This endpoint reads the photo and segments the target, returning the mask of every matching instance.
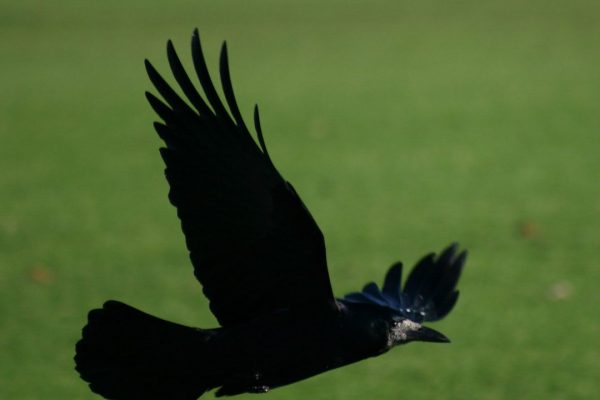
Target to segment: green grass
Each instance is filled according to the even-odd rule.
[[[146,56],[165,71],[165,40],[172,38],[186,62],[191,30],[200,27],[209,62],[214,71],[221,39],[228,39],[233,80],[242,110],[248,119],[253,103],[260,102],[267,143],[278,169],[297,187],[325,233],[334,291],[340,296],[372,279],[380,281],[388,265],[399,258],[411,265],[419,256],[457,240],[472,252],[460,287],[463,295],[451,317],[436,326],[454,340],[451,346],[411,344],[386,355],[271,392],[260,399],[591,399],[600,389],[597,378],[600,367],[599,270],[600,204],[600,5],[590,1],[327,1],[192,1],[12,2],[2,0],[0,18],[0,297],[0,399],[95,399],[73,370],[73,349],[88,310],[113,297],[163,317],[199,327],[216,324],[192,274],[174,210],[167,202],[157,139],[150,125],[155,118],[142,95],[150,86],[141,63]]]

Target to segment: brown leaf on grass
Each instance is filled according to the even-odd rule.
[[[518,232],[519,236],[525,239],[532,239],[536,238],[540,236],[540,232],[539,227],[534,221],[530,220],[523,220],[518,225]]]
[[[41,284],[52,284],[55,280],[55,276],[51,269],[44,265],[40,264],[36,264],[29,269],[28,274],[29,279],[34,282]]]

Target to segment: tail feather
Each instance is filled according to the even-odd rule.
[[[206,364],[206,343],[216,332],[212,330],[200,330],[173,323],[151,316],[125,304],[115,301],[107,301],[102,308],[93,310],[89,313],[87,325],[83,328],[81,340],[77,343],[75,359],[76,369],[84,380],[89,382],[91,390],[109,399],[160,399],[191,400],[196,399],[212,386],[201,365]]]

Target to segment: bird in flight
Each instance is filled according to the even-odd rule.
[[[171,41],[167,43],[168,63],[185,100],[168,84],[146,59],[145,65],[150,79],[163,100],[147,92],[148,101],[161,120],[153,125],[165,145],[160,152],[166,166],[165,174],[170,187],[169,200],[176,207],[194,271],[220,327],[207,329],[190,327],[159,319],[118,301],[107,301],[102,308],[90,311],[81,339],[76,346],[76,370],[94,392],[108,399],[158,399],[191,400],[214,388],[218,397],[246,393],[259,393],[308,378],[326,371],[385,353],[393,347],[413,341],[448,342],[448,337],[422,324],[444,318],[454,306],[458,297],[456,286],[466,259],[466,253],[452,244],[438,255],[428,254],[417,263],[402,286],[402,263],[396,263],[387,272],[381,289],[373,282],[342,298],[334,298],[328,272],[323,234],[292,185],[278,172],[267,150],[261,129],[258,108],[254,107],[254,123],[258,144],[254,140],[240,113],[231,84],[226,43],[220,53],[220,79],[227,108],[215,89],[204,59],[199,35],[196,29],[192,37],[191,49],[193,65],[204,95],[200,94],[184,69]]]

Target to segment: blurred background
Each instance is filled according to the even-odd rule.
[[[150,125],[156,118],[142,95],[151,88],[142,64],[147,57],[168,77],[165,44],[170,37],[188,67],[192,28],[199,27],[208,61],[215,75],[220,41],[228,40],[233,81],[242,113],[249,121],[254,102],[261,105],[263,128],[272,158],[284,176],[294,183],[326,235],[331,279],[337,296],[359,289],[369,280],[381,281],[388,266],[398,259],[411,266],[423,255],[456,240],[470,251],[458,305],[448,319],[434,326],[452,338],[452,345],[409,344],[385,355],[261,395],[261,399],[591,399],[600,389],[599,253],[600,249],[600,2],[588,0],[420,1],[281,1],[58,1],[0,2],[0,399],[97,399],[73,371],[73,352],[88,311],[112,297],[164,318],[195,326],[216,326],[188,260],[175,211],[168,203],[158,139]]]

